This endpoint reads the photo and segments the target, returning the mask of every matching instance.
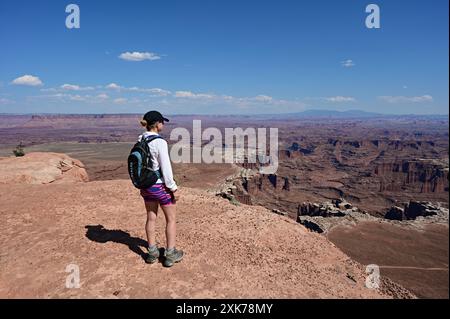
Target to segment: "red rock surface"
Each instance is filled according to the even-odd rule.
[[[10,184],[14,183],[27,184],[69,183],[80,182],[84,182],[88,181],[88,176],[83,164],[79,160],[71,158],[65,154],[45,152],[34,152],[29,153],[22,157],[0,157],[0,184]]]
[[[146,265],[142,259],[145,243],[145,209],[138,192],[127,180],[65,184],[27,185],[20,184],[0,185],[0,240],[2,244],[0,254],[0,298],[106,297],[111,298],[221,298],[372,298],[411,297],[409,293],[391,282],[384,280],[381,290],[371,290],[365,287],[365,274],[361,265],[353,261],[324,237],[310,232],[289,218],[273,214],[261,206],[236,206],[203,190],[182,188],[178,209],[178,247],[186,251],[185,260],[171,268],[164,268],[161,263]],[[64,286],[69,273],[64,272],[70,263],[80,267],[81,288],[69,289]],[[164,221],[161,211],[157,224],[157,241],[164,247]]]
[[[389,277],[410,290],[420,298],[436,298],[449,299],[449,274],[448,270],[449,252],[448,224],[429,224],[420,229],[411,228],[405,231],[405,225],[368,221],[353,225],[339,226],[334,228],[328,233],[327,238],[337,245],[343,251],[354,259],[367,264],[375,263],[379,265],[381,275]]]

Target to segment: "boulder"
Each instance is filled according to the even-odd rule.
[[[81,161],[72,158],[65,154],[48,152],[31,152],[22,157],[4,157],[0,158],[0,184],[37,184],[60,183],[70,183],[85,182],[89,181],[88,175]]]
[[[391,207],[386,213],[385,216],[386,219],[403,221],[401,220],[415,220],[419,218],[423,218],[431,216],[435,216],[441,214],[442,216],[443,212],[442,207],[433,205],[432,203],[428,202],[410,201],[409,203],[405,204],[404,208],[396,206]]]
[[[320,233],[324,233],[324,232],[326,229],[326,227],[319,222],[318,219],[311,218],[310,216],[299,216],[297,220],[297,222],[304,226],[308,229],[313,232]]]
[[[327,201],[322,203],[306,203],[304,202],[298,206],[298,211],[297,216],[326,217],[343,217],[353,212],[358,212],[359,210],[358,208],[347,202],[339,199],[336,199],[331,202]]]
[[[278,215],[287,216],[288,216],[288,213],[283,211],[281,211],[278,209],[272,209],[272,212]]]
[[[353,208],[353,205],[345,200],[341,198],[340,199],[336,199],[332,201],[333,205],[338,208],[342,210],[348,210]]]
[[[411,201],[410,202],[405,209],[405,216],[409,219],[415,219],[420,216],[424,217],[437,215],[439,208],[435,207],[432,203],[427,202],[423,202]]]
[[[404,219],[405,217],[403,208],[397,206],[393,206],[387,211],[384,217],[385,218],[391,220],[398,220],[400,221]]]

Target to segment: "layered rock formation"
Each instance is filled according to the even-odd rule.
[[[252,195],[256,195],[260,191],[290,191],[290,183],[289,178],[277,175],[278,174],[257,174],[259,175],[249,178],[244,178],[242,184],[244,188],[248,193]]]
[[[250,202],[286,211],[292,215],[296,214],[296,206],[302,201],[320,202],[342,197],[352,201],[366,211],[376,216],[396,202],[404,202],[415,198],[422,201],[447,202],[449,187],[448,146],[440,134],[435,143],[429,140],[392,139],[386,138],[375,139],[329,138],[325,141],[321,138],[309,139],[305,137],[300,138],[302,142],[293,142],[281,152],[278,172],[273,175],[258,174],[235,182],[243,187],[241,197],[250,196]],[[430,137],[421,134],[419,138]]]
[[[423,202],[411,201],[402,207],[392,206],[385,214],[384,219],[372,216],[356,207],[344,200],[340,199],[331,202],[317,203],[303,203],[298,207],[297,222],[298,222],[314,232],[323,233],[329,232],[333,227],[345,225],[355,225],[360,222],[371,221],[384,221],[388,222],[395,221],[401,221],[403,226],[414,226],[414,228],[419,228],[427,224],[436,223],[447,224],[449,219],[449,210],[439,205],[435,205],[429,202]]]
[[[305,201],[320,202],[342,197],[356,204],[362,209],[377,216],[397,202],[405,202],[413,199],[421,201],[448,202],[448,117],[383,117],[359,119],[331,118],[304,118],[300,121],[289,116],[279,120],[256,117],[197,116],[172,116],[163,135],[169,140],[170,129],[177,127],[192,128],[192,119],[202,119],[202,127],[215,127],[222,131],[228,127],[265,127],[269,125],[279,128],[279,168],[274,177],[262,175],[240,180],[234,191],[234,196],[244,203],[260,204],[270,208],[288,212],[295,217],[298,204]],[[20,117],[0,117],[0,132],[8,154],[21,141],[25,146],[25,153],[30,145],[55,142],[101,143],[106,142],[133,142],[141,131],[138,121],[140,114],[91,115],[39,115]],[[257,171],[261,164],[245,161],[239,166]],[[105,174],[123,178],[123,169]],[[12,128],[10,123],[15,123],[16,127]]]
[[[336,217],[340,217],[344,216],[348,212],[356,212],[360,210],[348,202],[342,199],[338,199],[331,202],[320,203],[322,204],[314,203],[303,203],[299,205],[298,212],[298,216],[312,216],[331,217],[335,216]]]
[[[303,225],[312,231],[319,233],[326,233],[338,225],[354,225],[361,221],[377,220],[376,218],[362,211],[357,207],[354,206],[350,203],[342,199],[335,200],[321,203],[303,203],[298,207],[297,222]]]
[[[402,221],[405,220],[415,220],[420,217],[436,217],[436,219],[443,219],[448,221],[448,209],[438,206],[434,205],[433,203],[427,202],[410,201],[410,202],[405,204],[404,207],[393,206],[385,213],[385,219]]]
[[[419,193],[439,193],[448,192],[449,182],[449,171],[447,167],[435,160],[421,160],[413,161],[395,161],[391,163],[385,163],[379,164],[375,167],[374,174],[380,177],[380,192],[387,191],[399,191],[407,189]]]

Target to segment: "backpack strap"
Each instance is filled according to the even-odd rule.
[[[146,142],[149,143],[153,141],[153,140],[160,139],[164,139],[159,135],[150,135],[144,138],[145,143]],[[159,180],[160,179],[162,178],[162,173],[160,168],[158,171],[154,171]]]
[[[145,136],[144,141],[146,141],[148,143],[152,142],[153,140],[160,139],[164,139],[159,135],[150,135],[146,137]]]

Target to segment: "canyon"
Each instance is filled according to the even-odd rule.
[[[381,271],[422,297],[448,297],[448,263],[436,256],[440,255],[448,259],[448,194],[449,171],[448,158],[448,116],[356,116],[348,117],[324,115],[299,116],[295,114],[288,116],[221,116],[173,115],[163,134],[170,144],[175,144],[169,138],[172,129],[180,127],[192,130],[193,119],[201,120],[205,127],[215,127],[223,132],[226,127],[279,128],[279,166],[276,174],[262,174],[259,170],[261,164],[245,162],[232,164],[179,163],[174,165],[175,177],[180,185],[194,189],[205,189],[228,200],[233,206],[264,207],[276,215],[288,218],[299,226],[322,234],[357,261],[365,264],[369,262],[386,266]],[[60,152],[82,161],[91,181],[110,181],[127,179],[126,157],[133,143],[142,130],[138,122],[141,116],[134,114],[74,115],[4,115],[0,116],[0,156],[12,156],[11,150],[21,142],[25,145],[25,152]],[[415,261],[394,253],[387,262],[382,250],[372,255],[373,245],[377,247],[386,239],[390,241],[394,252],[407,247],[408,254],[419,256]],[[337,202],[350,204],[351,208],[339,207],[311,216],[312,207],[334,207]],[[409,267],[429,269],[426,276],[414,276],[418,270],[406,271]],[[361,244],[355,248],[353,238],[357,233]],[[408,246],[398,238],[411,238]],[[400,272],[388,267],[396,265],[403,268]],[[438,211],[424,216],[423,211]],[[424,238],[422,242],[413,238]]]
[[[127,180],[88,181],[82,179],[57,183],[42,179],[42,183],[24,183],[18,179],[0,185],[0,238],[1,242],[0,261],[0,298],[7,298],[384,298],[415,298],[414,294],[386,277],[381,278],[378,289],[370,289],[365,286],[366,274],[362,265],[352,260],[325,238],[300,227],[288,218],[276,215],[261,206],[235,205],[205,189],[181,188],[182,195],[178,204],[177,245],[186,251],[184,260],[172,268],[162,267],[160,263],[149,265],[144,262],[147,244],[144,231],[145,207],[138,190]],[[77,162],[63,154],[47,153],[29,153],[27,160],[45,168],[54,159]],[[165,246],[164,228],[160,211],[156,240],[160,248]],[[78,269],[79,285],[67,287],[68,269]],[[19,163],[17,167],[10,165],[10,170],[17,174],[21,172]]]

